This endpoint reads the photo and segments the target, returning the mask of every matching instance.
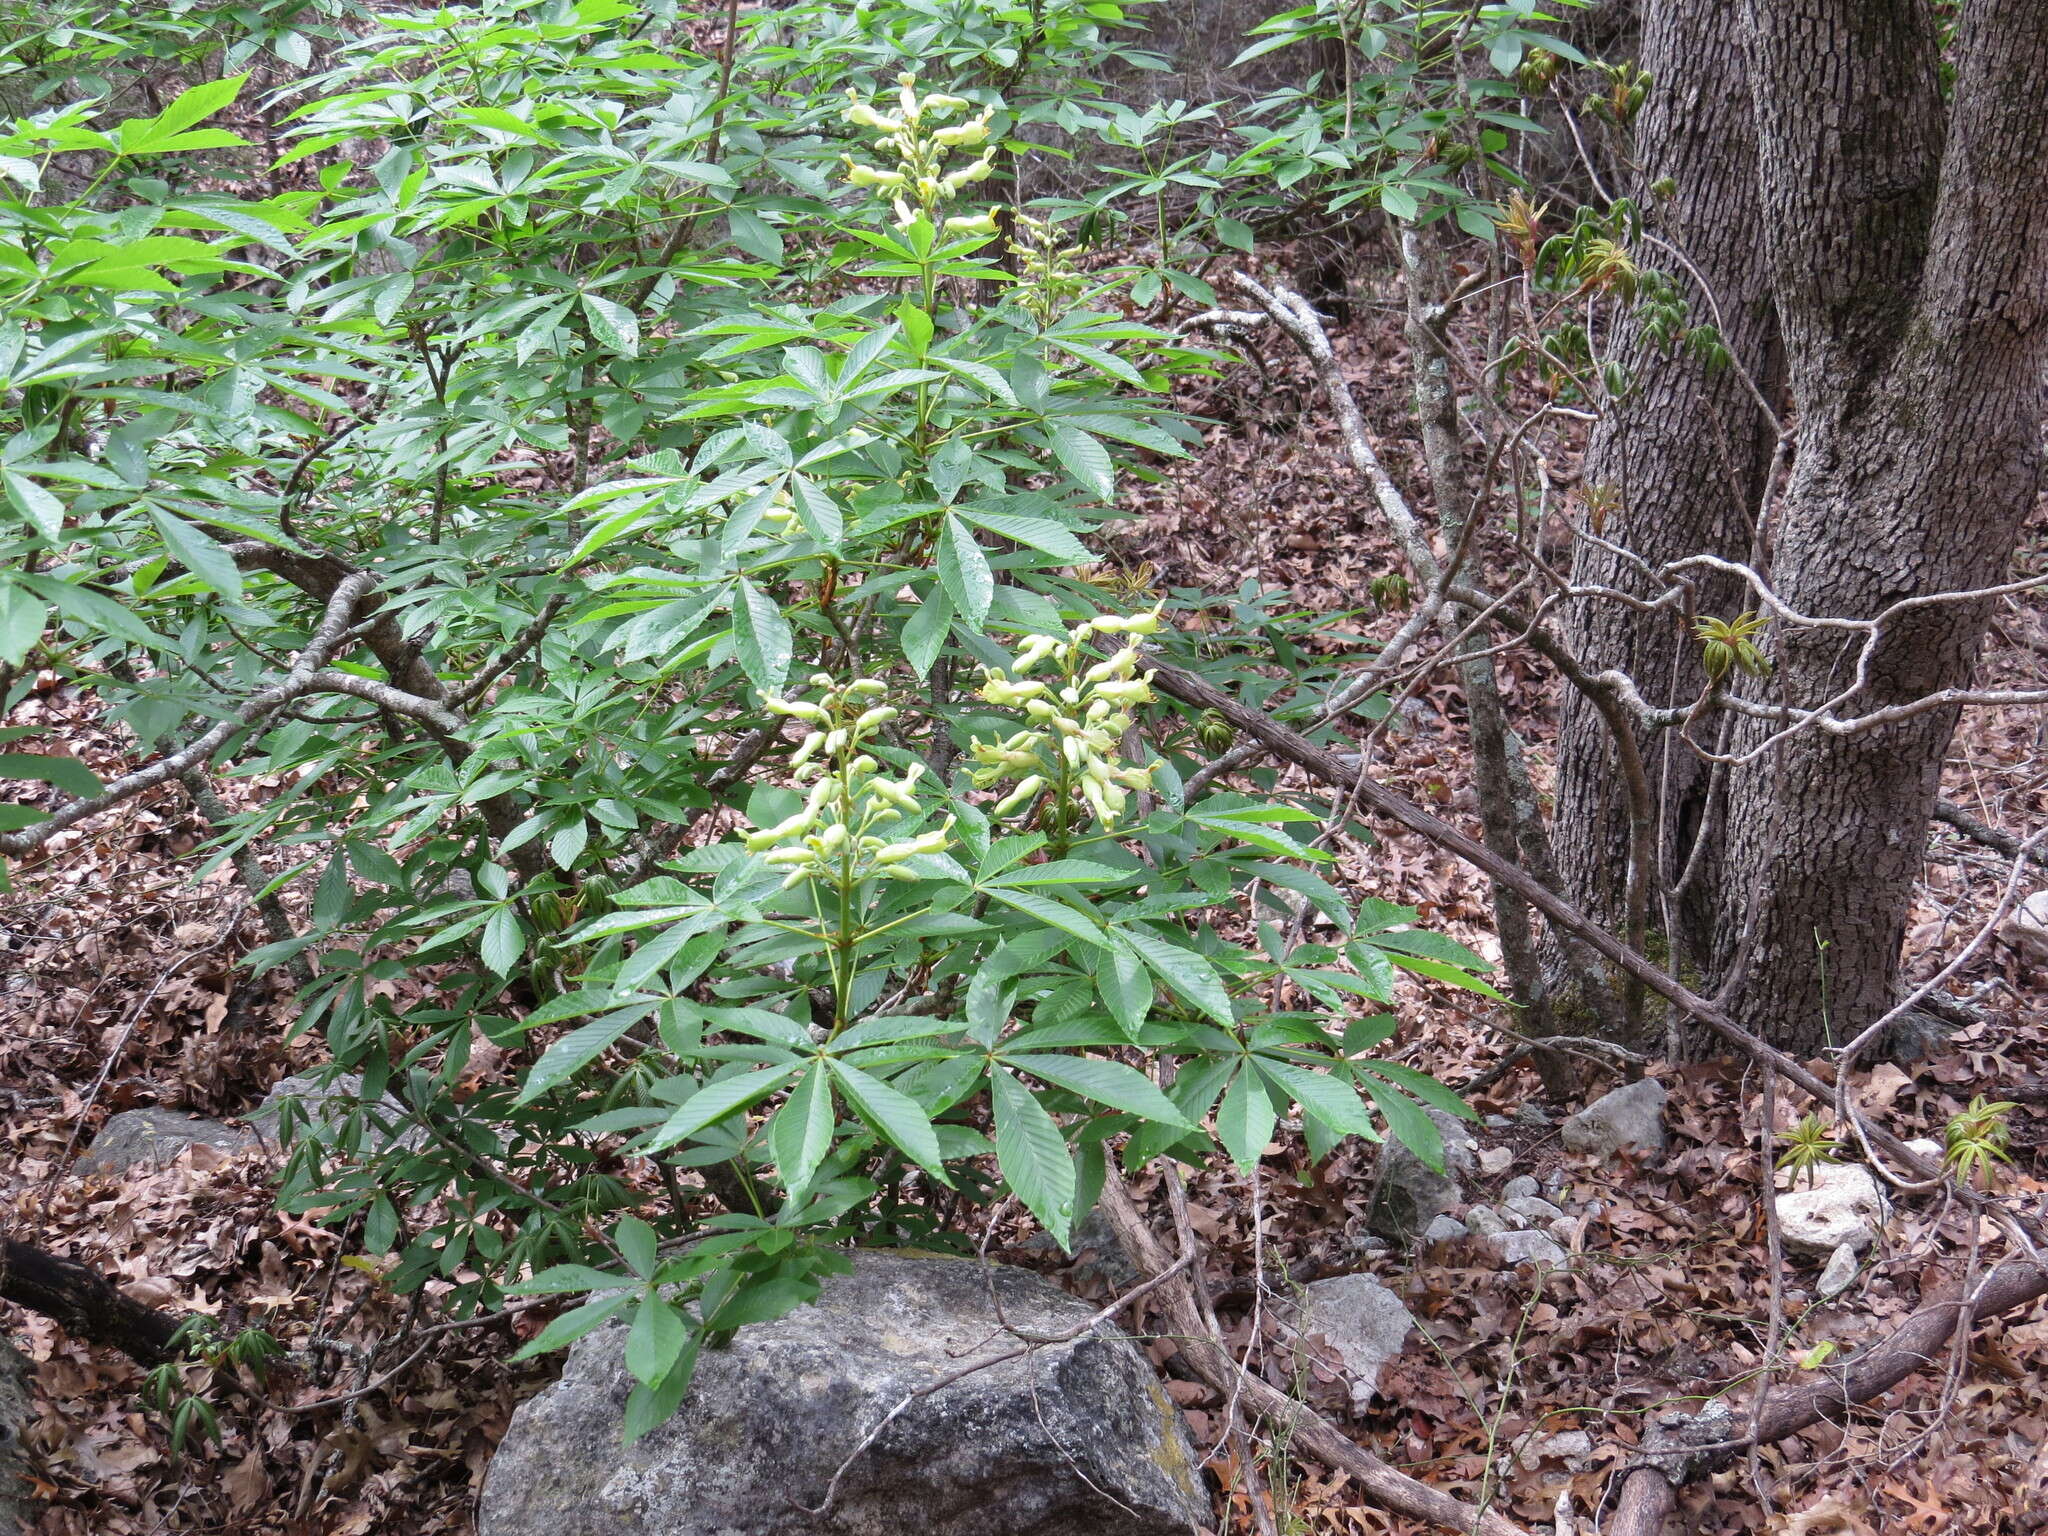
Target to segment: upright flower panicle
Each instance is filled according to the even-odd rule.
[[[1117,755],[1122,737],[1132,727],[1131,709],[1152,699],[1151,672],[1139,673],[1140,649],[1134,638],[1105,660],[1088,664],[1087,643],[1097,635],[1140,636],[1158,631],[1161,609],[1133,616],[1102,616],[1073,627],[1064,640],[1043,635],[1026,638],[1006,668],[987,668],[979,697],[1001,707],[1021,709],[1030,724],[1002,741],[974,741],[969,750],[979,766],[972,781],[984,790],[1011,781],[1009,793],[992,809],[1001,816],[1021,810],[1042,794],[1049,794],[1049,820],[1062,833],[1081,823],[1080,806],[1106,829],[1124,813],[1130,792],[1149,789],[1153,769],[1120,762]],[[1038,679],[1029,675],[1050,659],[1054,675]]]
[[[985,107],[969,120],[938,126],[932,121],[972,107],[966,99],[940,93],[918,94],[914,74],[900,74],[895,112],[883,112],[848,87],[849,104],[842,113],[847,120],[878,133],[876,146],[884,160],[893,159],[896,168],[867,164],[845,156],[848,183],[891,193],[898,227],[906,227],[921,217],[940,224],[937,210],[971,185],[992,175],[995,146],[987,143],[995,108]],[[943,228],[960,233],[994,234],[996,226],[991,212],[943,218]],[[950,172],[945,167],[951,151],[985,144],[978,158]]]
[[[907,862],[916,856],[943,852],[951,845],[951,821],[912,837],[892,840],[878,834],[881,828],[918,815],[922,808],[914,791],[926,767],[914,762],[900,778],[887,777],[864,744],[898,715],[894,707],[877,701],[887,693],[881,680],[860,678],[842,685],[822,673],[809,680],[823,695],[815,702],[763,695],[765,707],[773,713],[812,725],[790,763],[796,784],[810,783],[803,806],[779,822],[757,827],[745,836],[746,849],[785,871],[784,890],[815,880],[845,888],[871,877],[917,879]]]

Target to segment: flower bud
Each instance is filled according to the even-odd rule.
[[[1060,642],[1054,637],[1042,635],[1029,636],[1014,658],[1014,670],[1020,674],[1028,671],[1059,646]]]
[[[1035,774],[1020,782],[1011,793],[993,807],[994,813],[998,815],[1006,815],[1015,811],[1027,803],[1041,791],[1045,783],[1044,776]]]
[[[980,144],[988,138],[988,116],[984,115],[967,122],[936,130],[932,136],[935,143],[948,148],[962,147]],[[931,104],[928,98],[927,107]]]
[[[849,156],[846,160],[847,170],[845,179],[853,185],[886,189],[896,189],[907,185],[907,177],[901,172],[887,170],[853,161]]]

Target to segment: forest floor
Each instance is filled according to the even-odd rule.
[[[217,1394],[222,1438],[173,1457],[163,1420],[139,1404],[140,1370],[1,1305],[0,1330],[32,1356],[39,1415],[26,1437],[45,1479],[42,1536],[234,1532],[241,1536],[462,1536],[473,1529],[474,1492],[513,1409],[552,1373],[503,1363],[533,1319],[444,1332],[409,1362],[410,1303],[345,1263],[335,1234],[274,1210],[265,1159],[196,1148],[159,1172],[80,1179],[68,1167],[111,1113],[148,1104],[225,1118],[247,1112],[280,1076],[318,1064],[317,1041],[291,1039],[291,991],[279,975],[252,982],[235,961],[264,940],[245,893],[226,868],[193,885],[186,857],[207,833],[177,790],[146,796],[55,840],[0,904],[0,1227],[96,1265],[151,1304],[260,1323],[295,1348],[331,1339],[328,1374]],[[1573,1202],[1603,1201],[1563,1271],[1548,1275],[1383,1254],[1366,1267],[1403,1296],[1423,1327],[1362,1413],[1326,1370],[1300,1374],[1271,1331],[1286,1272],[1361,1233],[1373,1178],[1370,1149],[1351,1147],[1311,1173],[1297,1140],[1282,1140],[1261,1165],[1258,1189],[1219,1163],[1190,1184],[1212,1292],[1247,1296],[1264,1259],[1265,1298],[1224,1312],[1232,1347],[1336,1417],[1383,1457],[1476,1499],[1491,1468],[1497,1503],[1526,1524],[1547,1523],[1566,1490],[1583,1532],[1646,1416],[1729,1390],[1743,1396],[1766,1360],[1768,1282],[1758,1084],[1728,1063],[1661,1063],[1672,1146],[1656,1163],[1594,1167],[1565,1154],[1554,1123],[1485,1133],[1514,1158],[1469,1194],[1484,1200],[1507,1175],[1565,1169]],[[2048,1504],[2048,1320],[1988,1327],[1952,1383],[1942,1361],[1843,1423],[1783,1441],[1686,1494],[1685,1529],[1705,1533],[2032,1533]],[[1303,364],[1271,340],[1262,367],[1241,363],[1187,389],[1185,404],[1210,422],[1203,452],[1142,493],[1121,541],[1134,581],[1223,595],[1271,592],[1362,640],[1392,630],[1367,595],[1371,579],[1399,568]],[[2048,978],[1992,943],[1955,980],[1985,1016],[1933,1059],[1859,1073],[1862,1098],[1904,1136],[1933,1133],[1974,1095],[2017,1099],[2007,1189],[2048,1191]],[[1789,1356],[1870,1341],[1963,1271],[1977,1235],[1950,1205],[1906,1197],[1875,1260],[1836,1303],[1813,1301],[1811,1266],[1784,1273]],[[2024,836],[2048,823],[2048,737],[2039,718],[1981,710],[1964,721],[1950,752],[1945,793],[1987,821]],[[1418,840],[1392,830],[1337,850],[1349,890],[1419,909],[1424,924],[1494,953],[1484,882]],[[1381,740],[1374,767],[1396,788],[1475,828],[1459,689],[1443,679]],[[1392,473],[1427,502],[1411,439],[1400,328],[1369,288],[1337,342]],[[2004,863],[1937,827],[1909,940],[1916,975],[1939,966],[1994,908]],[[1413,992],[1402,1004],[1401,1054],[1457,1087],[1498,1059],[1504,1040],[1475,1000]],[[1302,1533],[1413,1529],[1356,1503],[1341,1481],[1284,1457],[1267,1469]],[[84,700],[59,690],[35,696],[5,723],[47,730],[104,776],[126,764],[128,748]],[[1990,683],[2037,682],[2048,659],[2048,600],[2005,600],[1983,674]],[[1555,681],[1523,655],[1508,656],[1502,686],[1541,777]],[[1101,1295],[1102,1265],[1052,1263],[1021,1228],[1001,1232],[997,1251]],[[1218,1530],[1258,1528],[1226,1450],[1215,1459]],[[1532,1074],[1512,1073],[1474,1099],[1478,1110],[1509,1115],[1541,1094]],[[1221,1438],[1220,1406],[1198,1387],[1173,1384],[1201,1442]],[[1577,1427],[1591,1431],[1592,1453],[1542,1454],[1541,1439]],[[2048,515],[2034,524],[2021,568],[2048,571]]]

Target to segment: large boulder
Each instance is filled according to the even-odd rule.
[[[1356,1273],[1330,1277],[1305,1286],[1299,1303],[1290,1307],[1288,1320],[1302,1336],[1322,1336],[1343,1366],[1353,1407],[1364,1409],[1377,1391],[1383,1365],[1402,1352],[1416,1321],[1396,1294],[1371,1276]]]
[[[1177,1536],[1207,1522],[1209,1511],[1185,1428],[1137,1347],[1114,1326],[1100,1325],[1069,1342],[1022,1347],[1020,1337],[1062,1336],[1089,1319],[1093,1311],[1028,1271],[959,1259],[864,1251],[850,1274],[825,1280],[819,1299],[777,1320],[743,1327],[726,1349],[704,1351],[680,1412],[631,1447],[621,1447],[622,1413],[631,1383],[623,1359],[627,1328],[613,1324],[573,1346],[561,1381],[518,1409],[489,1469],[481,1496],[479,1536],[902,1536]],[[830,1516],[809,1514],[845,1465]],[[979,1362],[991,1362],[901,1407],[907,1397]],[[999,1295],[1007,1332],[990,1301]]]
[[[1438,1215],[1451,1213],[1464,1203],[1463,1180],[1474,1176],[1478,1167],[1476,1142],[1465,1122],[1439,1109],[1427,1111],[1442,1135],[1444,1147],[1444,1171],[1433,1170],[1403,1143],[1391,1137],[1380,1145],[1375,1196],[1367,1222],[1371,1229],[1401,1243],[1417,1239]]]
[[[1567,1119],[1562,1128],[1562,1141],[1569,1151],[1605,1159],[1625,1151],[1637,1156],[1662,1154],[1666,1145],[1664,1116],[1667,1094],[1661,1083],[1645,1078],[1613,1090]]]
[[[125,1110],[111,1116],[73,1168],[82,1176],[114,1176],[140,1164],[163,1167],[192,1145],[205,1145],[231,1154],[255,1145],[255,1137],[248,1131],[183,1112],[150,1107]]]

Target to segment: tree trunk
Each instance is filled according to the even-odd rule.
[[[1610,408],[1594,433],[1583,476],[1598,542],[1579,542],[1572,580],[1654,597],[1655,587],[1630,554],[1653,566],[1700,552],[1747,560],[1777,437],[1751,381],[1775,404],[1783,370],[1761,244],[1755,132],[1742,39],[1725,18],[1693,0],[1662,0],[1643,9],[1643,64],[1657,80],[1635,136],[1639,174],[1629,193],[1649,206],[1648,232],[1682,252],[1691,269],[1654,243],[1641,252],[1644,262],[1673,271],[1698,321],[1713,321],[1737,366],[1710,373],[1696,359],[1663,353],[1632,318],[1622,321],[1618,348],[1636,388]],[[1632,871],[1633,811],[1612,731],[1589,699],[1568,691],[1560,720],[1555,848],[1568,895],[1619,933],[1627,928],[1631,876],[1677,885],[1698,849],[1703,860],[1679,898],[1670,965],[1687,968],[1707,955],[1714,912],[1714,814],[1721,787],[1700,757],[1664,732],[1635,736],[1654,795],[1654,869]],[[1587,599],[1569,613],[1569,640],[1590,671],[1620,668],[1658,703],[1696,697],[1707,681],[1683,615],[1666,609],[1650,615],[1611,600]],[[1698,611],[1728,618],[1749,606],[1734,578],[1716,576],[1700,584]],[[1676,186],[1661,199],[1648,188],[1666,177]]]
[[[2048,165],[2037,149],[2048,128],[2048,30],[2028,0],[1983,0],[1964,11],[1952,105],[1943,105],[1934,21],[1924,0],[1747,0],[1747,35],[1708,0],[1667,0],[1646,9],[1646,56],[1658,83],[1641,129],[1643,176],[1678,181],[1664,224],[1716,296],[1725,341],[1775,406],[1779,371],[1788,382],[1799,447],[1771,526],[1757,527],[1775,442],[1767,416],[1737,372],[1705,378],[1690,359],[1661,357],[1636,337],[1627,356],[1642,386],[1597,433],[1586,478],[1619,493],[1603,535],[1652,565],[1697,552],[1749,560],[1797,614],[1866,621],[1902,599],[1991,585],[2001,578],[2038,489],[2044,365],[2048,365]],[[1700,967],[1710,992],[1729,985],[1753,1028],[1802,1054],[1852,1035],[1893,1004],[1903,926],[1955,711],[1949,708],[1852,736],[1807,730],[1718,775],[1670,736],[1643,744],[1658,793],[1655,889],[1693,873],[1669,908],[1673,964]],[[1568,700],[1560,746],[1558,851],[1571,894],[1619,930],[1626,920],[1629,821],[1607,729],[1581,699]],[[1862,685],[1836,712],[1847,717],[1968,683],[1989,611],[1983,601],[1919,606],[1890,623],[1871,651]],[[1621,667],[1659,704],[1688,701],[1703,687],[1698,649],[1670,615],[1646,616],[1607,600],[1579,607],[1572,637],[1590,669]],[[1770,638],[1775,675],[1743,685],[1752,699],[1795,712],[1834,697],[1855,679],[1864,633],[1775,623]],[[1693,733],[1738,754],[1758,749],[1779,726],[1725,715]],[[1589,547],[1576,579],[1650,591],[1626,557]],[[1742,584],[1703,586],[1699,610],[1724,619],[1764,604]]]
[[[2038,491],[2048,325],[2048,37],[2036,0],[1977,0],[1963,11],[1953,106],[1943,112],[1933,17],[1921,0],[1750,0],[1748,7],[1765,237],[1799,427],[1799,450],[1768,547],[1772,581],[1786,604],[1805,616],[1869,619],[1903,599],[1983,587],[2001,580]],[[1805,731],[1776,747],[1732,784],[1721,897],[1725,920],[1716,936],[1717,973],[1738,978],[1743,1012],[1782,1048],[1806,1052],[1855,1034],[1893,1004],[1904,924],[1956,709],[1948,707],[1854,736]],[[1885,627],[1842,714],[1863,713],[1969,683],[1990,611],[1984,599],[1916,607]],[[1836,695],[1856,678],[1862,634],[1775,624],[1776,675],[1755,692],[1797,710]],[[1750,720],[1737,741],[1752,747],[1775,727]]]

